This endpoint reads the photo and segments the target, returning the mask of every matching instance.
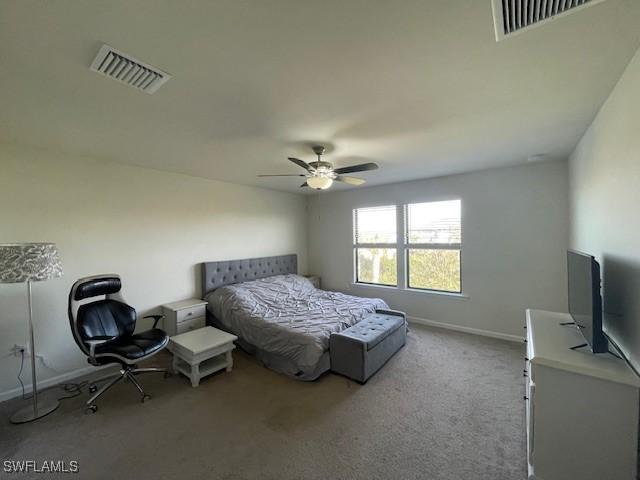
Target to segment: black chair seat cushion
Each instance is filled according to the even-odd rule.
[[[96,359],[101,363],[109,363],[114,361],[117,357],[122,357],[128,360],[135,360],[153,353],[161,349],[166,345],[168,338],[165,332],[160,329],[155,328],[146,331],[131,335],[121,337],[113,341],[97,346],[95,350],[96,356],[101,355]]]

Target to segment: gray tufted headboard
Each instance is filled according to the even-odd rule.
[[[202,263],[202,298],[204,298],[209,292],[226,285],[282,274],[297,273],[297,254],[289,254],[289,255],[225,261],[207,262]]]

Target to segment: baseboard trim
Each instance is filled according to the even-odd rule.
[[[416,317],[407,316],[407,320],[411,323],[441,328],[477,335],[500,339],[515,342],[521,343],[524,341],[524,337],[492,331],[473,328],[469,327],[434,321]]]
[[[38,382],[38,392],[45,389],[77,378],[88,374],[97,372],[110,367],[113,368],[114,364],[97,367],[93,366],[89,366],[79,369],[70,371]],[[17,388],[0,393],[0,402],[2,402],[22,395],[22,391],[21,387],[17,387]],[[26,384],[25,382],[25,393],[31,393],[32,389],[32,383]]]
[[[466,333],[522,343],[525,337],[486,330],[478,329],[429,320],[417,317],[407,316],[407,320],[411,323],[447,329]],[[39,382],[38,385],[39,391],[61,383],[95,372],[114,366],[112,365],[106,365],[100,367],[90,366],[64,373]],[[0,402],[2,402],[20,396],[23,390],[19,387],[17,388],[0,393]],[[31,393],[31,384],[25,384],[25,393]]]

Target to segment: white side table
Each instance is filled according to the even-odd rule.
[[[168,349],[174,354],[172,365],[173,372],[179,372],[190,378],[193,387],[198,387],[201,378],[223,369],[230,373],[233,365],[232,350],[236,348],[233,343],[237,338],[236,336],[214,328],[207,326],[200,329],[180,334],[170,338]]]

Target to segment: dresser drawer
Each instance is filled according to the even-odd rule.
[[[205,317],[205,305],[200,305],[178,310],[176,313],[176,321],[179,323],[191,320],[198,317]]]
[[[205,317],[197,317],[189,320],[185,320],[177,324],[176,329],[176,334],[181,334],[193,330],[205,327],[206,323]]]

